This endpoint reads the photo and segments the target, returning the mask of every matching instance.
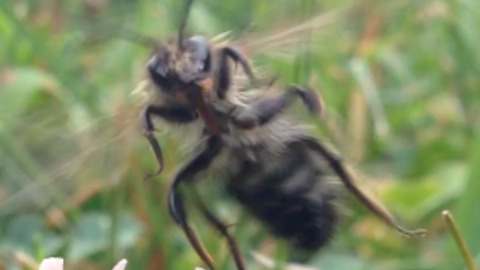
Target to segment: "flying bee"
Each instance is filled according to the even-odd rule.
[[[302,125],[289,119],[285,111],[296,99],[300,99],[310,113],[319,116],[323,109],[323,104],[315,91],[307,87],[289,86],[283,91],[271,91],[272,85],[259,83],[246,57],[233,47],[212,45],[202,36],[184,37],[185,20],[193,0],[189,0],[176,40],[163,44],[155,44],[153,54],[148,62],[147,71],[151,87],[145,88],[148,94],[141,117],[143,131],[150,144],[159,166],[157,173],[163,169],[163,155],[159,144],[154,136],[154,118],[159,118],[168,123],[189,126],[197,125],[201,128],[196,139],[198,145],[195,154],[176,172],[168,192],[168,205],[170,214],[178,225],[182,228],[191,244],[206,265],[213,269],[215,264],[188,222],[187,212],[179,188],[197,180],[205,170],[212,169],[214,164],[224,172],[227,191],[251,213],[267,226],[276,235],[285,239],[294,246],[304,250],[315,251],[326,245],[332,237],[339,215],[335,205],[338,197],[329,180],[332,175],[338,178],[355,197],[378,217],[404,235],[411,236],[426,234],[424,230],[407,230],[400,226],[390,214],[360,190],[338,156],[317,139]],[[234,238],[228,233],[227,226],[202,204],[198,203],[199,209],[210,223],[226,238],[238,270],[246,268]],[[240,65],[240,69],[232,69],[234,64]]]

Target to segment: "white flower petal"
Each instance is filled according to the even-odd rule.
[[[48,258],[43,260],[39,267],[39,270],[63,270],[63,266],[64,262],[63,258],[57,258],[51,257],[53,258]]]
[[[127,264],[127,260],[125,259],[120,260],[115,266],[114,266],[112,270],[124,270]]]

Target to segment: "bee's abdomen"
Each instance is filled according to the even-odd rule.
[[[300,141],[290,144],[274,163],[273,167],[263,162],[245,161],[240,171],[231,178],[228,187],[231,194],[236,198],[254,215],[267,225],[274,234],[285,239],[295,246],[301,249],[311,251],[317,250],[327,244],[333,234],[337,220],[337,211],[333,203],[336,197],[334,192],[329,191],[324,172],[314,165],[312,158],[307,149]]]

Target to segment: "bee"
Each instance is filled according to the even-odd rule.
[[[181,22],[176,39],[166,43],[155,44],[154,51],[147,64],[147,71],[150,85],[141,115],[141,123],[144,135],[150,144],[159,167],[156,174],[163,170],[163,155],[159,144],[154,135],[154,119],[158,118],[176,126],[200,126],[196,141],[199,145],[192,157],[178,169],[168,190],[168,205],[170,215],[182,229],[195,250],[206,265],[213,270],[214,262],[189,224],[187,212],[179,187],[199,180],[202,173],[215,167],[222,169],[227,192],[247,210],[267,226],[275,235],[285,239],[294,246],[307,251],[315,251],[325,246],[332,238],[339,216],[336,204],[338,197],[329,180],[332,175],[339,179],[349,191],[364,205],[386,223],[404,235],[413,236],[426,234],[424,230],[409,230],[402,228],[390,214],[361,191],[339,157],[302,125],[290,119],[285,111],[298,98],[313,115],[321,115],[324,106],[319,96],[311,88],[292,85],[281,91],[271,91],[272,83],[260,84],[246,56],[230,45],[218,46],[209,43],[205,37],[196,35],[185,37],[184,32],[187,15],[193,1],[187,0],[185,15]],[[225,224],[200,202],[199,209],[211,224],[226,238],[237,269],[245,269],[245,265],[234,238],[229,233]],[[233,65],[239,65],[240,69],[232,69]]]

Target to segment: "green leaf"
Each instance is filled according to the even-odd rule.
[[[45,227],[44,219],[41,215],[31,215],[21,215],[15,218],[8,224],[4,239],[0,245],[4,248],[14,251],[20,251],[24,252],[32,257],[39,257],[36,255],[51,255],[58,251],[64,241],[55,233]]]
[[[117,235],[119,249],[126,249],[132,247],[136,242],[140,236],[142,228],[141,228],[140,224],[136,218],[130,213],[125,213],[120,216],[119,223],[119,229]]]
[[[99,252],[103,251],[108,247],[110,232],[112,228],[111,217],[105,213],[88,213],[83,215],[79,221],[75,225],[73,229],[71,242],[68,247],[67,256],[68,258],[77,260],[86,258]],[[119,249],[126,249],[132,247],[136,242],[141,232],[141,228],[138,222],[132,214],[123,214],[120,218],[117,238],[118,240]]]
[[[377,268],[367,261],[352,254],[342,253],[328,253],[313,260],[309,265],[317,267],[320,269],[325,269],[346,270],[373,270]]]
[[[460,164],[452,163],[454,164],[444,164],[441,168],[437,168],[432,175],[427,176],[424,180],[406,183],[399,181],[392,182],[382,193],[382,201],[392,209],[392,210],[408,220],[418,222],[418,220],[424,220],[428,217],[432,217],[452,201],[460,196],[464,190],[465,182],[465,167]]]

